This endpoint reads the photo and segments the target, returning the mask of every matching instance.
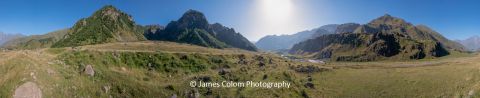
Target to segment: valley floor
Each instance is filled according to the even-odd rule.
[[[115,43],[68,48],[60,48],[28,50],[17,50],[0,52],[0,98],[6,98],[24,96],[42,96],[47,98],[74,97],[166,97],[177,96],[181,98],[191,96],[222,97],[326,97],[343,98],[348,97],[361,98],[384,97],[389,98],[393,97],[408,98],[418,97],[422,98],[441,97],[480,97],[480,55],[456,55],[430,60],[407,61],[351,62],[336,62],[324,64],[318,64],[302,62],[294,62],[272,54],[252,52],[234,49],[213,49],[183,44],[164,42],[133,42],[129,43]],[[292,88],[191,88],[188,83],[195,80],[212,81],[285,81],[292,83]],[[94,67],[95,75],[89,76],[84,71],[89,64]],[[314,67],[304,67],[308,65]]]

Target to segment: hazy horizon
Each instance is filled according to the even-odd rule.
[[[480,35],[480,31],[475,30],[480,27],[478,16],[480,16],[479,5],[480,1],[466,0],[460,1],[438,0],[426,0],[422,1],[408,0],[397,1],[379,0],[370,0],[364,1],[352,0],[332,1],[320,0],[316,1],[310,0],[250,0],[228,1],[204,0],[205,1],[191,0],[165,1],[148,0],[132,1],[119,1],[113,0],[93,1],[73,0],[69,1],[57,0],[34,1],[20,0],[5,0],[0,2],[0,32],[9,33],[20,33],[26,35],[33,35],[44,34],[53,31],[71,27],[78,19],[89,17],[93,12],[106,5],[113,5],[119,9],[133,16],[136,23],[141,25],[158,24],[165,26],[168,22],[179,19],[183,13],[189,9],[193,9],[203,12],[206,16],[210,23],[220,23],[228,27],[233,28],[254,43],[266,35],[279,35],[290,34],[319,27],[323,25],[332,24],[339,24],[352,22],[357,23],[364,24],[387,13],[393,16],[401,18],[416,25],[423,24],[432,28],[451,40],[461,39],[465,39],[471,36]]]

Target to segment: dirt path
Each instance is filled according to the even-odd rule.
[[[20,86],[16,89],[14,94],[13,97],[14,98],[42,98],[42,93],[40,89],[39,88],[36,83],[31,82],[27,82]]]

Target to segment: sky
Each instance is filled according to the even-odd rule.
[[[319,27],[323,25],[348,23],[352,22],[357,23],[364,24],[387,13],[393,16],[405,19],[405,20],[414,24],[422,24],[426,25],[452,40],[459,39],[465,39],[474,35],[480,35],[480,15],[480,0],[0,0],[0,32],[11,33],[19,33],[27,35],[34,35],[43,34],[57,30],[72,27],[74,23],[80,19],[90,16],[95,11],[106,5],[113,5],[119,9],[131,15],[136,23],[142,25],[157,24],[166,25],[171,21],[177,20],[183,13],[189,9],[193,9],[203,12],[206,16],[210,23],[220,23],[228,27],[233,28],[251,41],[256,41],[266,35],[275,35],[290,34]]]

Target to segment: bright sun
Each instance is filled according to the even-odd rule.
[[[294,24],[293,21],[294,23],[296,17],[294,13],[294,6],[291,0],[257,0],[257,8],[255,9],[257,13],[255,15],[254,28],[259,28],[254,31],[254,35],[258,38],[259,38],[266,35],[279,34],[284,34],[295,31],[290,30]]]
[[[291,18],[292,10],[292,4],[291,0],[261,0],[260,5],[261,3],[261,13],[263,13],[263,15],[262,15],[264,19],[269,20],[269,22],[283,22],[287,21]]]
[[[267,35],[272,35],[291,34],[305,29],[304,15],[302,12],[301,7],[297,6],[297,1],[289,0],[255,0],[256,6],[251,10],[255,13],[252,13],[253,17],[252,21],[247,24],[252,28],[253,28],[250,32],[248,36],[253,40],[257,40]]]

